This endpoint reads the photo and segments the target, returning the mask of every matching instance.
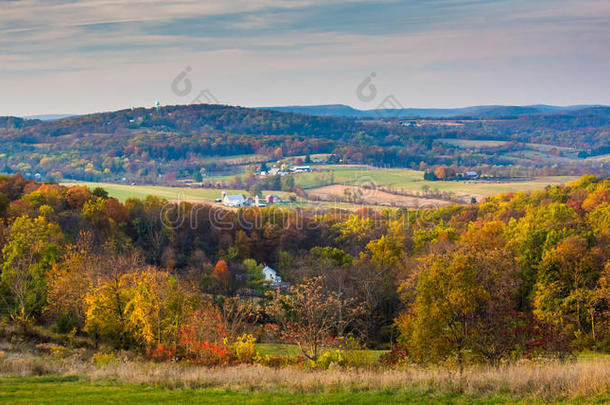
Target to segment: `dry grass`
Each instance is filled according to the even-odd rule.
[[[350,369],[308,370],[295,367],[276,369],[257,365],[251,366],[246,365],[222,368],[208,368],[176,363],[157,363],[129,360],[117,360],[101,366],[89,360],[83,360],[83,352],[66,357],[28,353],[3,353],[0,357],[0,376],[23,376],[53,374],[69,376],[74,375],[93,381],[111,380],[123,383],[152,385],[170,388],[212,388],[236,391],[276,391],[301,393],[328,392],[353,392],[371,390],[386,390],[398,392],[407,390],[439,395],[457,393],[475,397],[506,395],[517,398],[544,399],[563,399],[608,397],[610,393],[610,356],[601,356],[564,362],[556,361],[524,361],[498,368],[488,367],[468,367],[461,378],[454,370],[442,367],[426,368],[414,366],[406,366],[394,369]]]

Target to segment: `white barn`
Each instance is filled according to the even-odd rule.
[[[227,195],[224,191],[222,194],[222,202],[225,206],[234,207],[241,207],[246,205],[246,200],[243,195],[240,194],[236,195]]]

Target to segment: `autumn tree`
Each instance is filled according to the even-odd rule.
[[[47,273],[60,258],[63,235],[60,228],[56,224],[48,223],[44,217],[32,218],[23,216],[15,219],[8,232],[7,241],[2,250],[2,258],[0,280],[3,289],[9,293],[3,296],[13,318],[22,321],[28,321],[33,316],[38,315],[46,302],[47,286]]]
[[[474,336],[475,315],[480,303],[488,299],[488,294],[477,279],[475,270],[465,257],[458,255],[452,259],[436,258],[432,259],[428,269],[421,274],[417,286],[417,296],[408,313],[402,316],[398,324],[410,354],[415,359],[422,362],[442,359],[455,354],[461,372],[464,362],[464,352],[472,347]]]
[[[435,177],[439,180],[449,180],[453,179],[456,175],[455,171],[453,168],[444,166],[440,166],[435,169],[434,173]]]
[[[328,343],[338,329],[344,329],[345,324],[349,324],[357,314],[359,309],[353,307],[353,301],[344,299],[341,294],[324,289],[324,277],[314,277],[301,284],[291,287],[288,295],[278,292],[269,294],[271,298],[267,311],[274,320],[280,325],[281,337],[285,340],[298,345],[304,356],[313,361],[317,360],[319,353],[320,347]]]
[[[197,304],[196,298],[188,293],[180,284],[177,279],[165,272],[159,271],[151,266],[141,271],[130,275],[129,299],[125,305],[124,309],[129,331],[138,343],[151,347],[163,342],[173,344],[177,343],[179,328],[195,309]]]
[[[83,326],[85,317],[85,297],[93,285],[93,281],[97,274],[97,269],[105,262],[104,258],[91,253],[91,239],[89,234],[81,234],[79,240],[76,244],[68,246],[64,255],[52,268],[48,273],[48,282],[47,304],[44,312],[57,321],[56,326],[61,332],[68,332],[74,327],[79,328]]]
[[[99,337],[104,340],[109,341],[119,347],[129,347],[134,342],[129,333],[128,319],[125,313],[125,309],[131,297],[129,289],[129,276],[126,274],[114,276],[106,282],[88,292],[84,298],[84,302],[86,310],[85,315],[86,320],[84,330],[96,339]]]
[[[219,260],[216,264],[214,270],[212,274],[212,278],[213,278],[219,290],[224,293],[228,293],[230,286],[232,277],[227,263],[225,260]]]
[[[153,267],[147,267],[142,269],[112,277],[104,283],[88,292],[85,297],[86,315],[85,331],[95,336],[114,343],[117,347],[127,347],[134,345],[153,347],[161,343],[176,343],[181,325],[196,308],[197,300],[182,287],[174,277]]]
[[[534,303],[536,315],[544,321],[584,333],[591,332],[595,337],[595,310],[596,306],[595,291],[599,277],[603,269],[603,262],[601,258],[601,252],[596,248],[589,248],[587,240],[580,236],[574,235],[562,240],[554,249],[547,251],[538,270],[539,278],[535,288],[535,294]]]

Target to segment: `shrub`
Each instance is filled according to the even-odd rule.
[[[224,341],[225,345],[230,347],[232,357],[234,357],[234,361],[238,363],[253,363],[256,358],[260,358],[255,346],[256,340],[254,336],[249,334],[244,334],[238,338],[229,346],[227,337]]]
[[[333,349],[323,353],[315,362],[312,362],[312,366],[316,368],[328,369],[331,365],[346,366],[347,364],[347,357],[345,351],[340,349]]]
[[[100,366],[106,366],[117,362],[117,358],[115,356],[112,352],[108,353],[95,353],[92,358],[92,361],[95,365]]]

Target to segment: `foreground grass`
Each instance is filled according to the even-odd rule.
[[[91,350],[83,348],[38,352],[38,348],[18,347],[8,343],[1,346],[7,351],[0,353],[0,403],[106,403],[111,402],[134,403],[281,403],[513,403],[610,403],[610,356],[595,354],[568,361],[546,360],[524,360],[497,368],[485,366],[469,366],[461,377],[453,367],[406,365],[394,368],[382,367],[377,363],[361,368],[343,368],[333,365],[327,370],[293,366],[274,368],[257,365],[244,365],[210,368],[178,362],[156,363],[144,360],[129,352],[117,352],[101,362],[95,359]],[[280,350],[276,346],[267,350]]]
[[[231,403],[250,404],[269,404],[273,403],[292,404],[402,404],[406,403],[415,404],[459,404],[550,403],[542,400],[518,400],[505,396],[493,396],[485,398],[476,398],[461,394],[450,394],[436,395],[432,393],[377,391],[314,393],[301,393],[261,391],[256,392],[234,391],[211,389],[182,389],[172,390],[147,385],[121,384],[114,382],[90,382],[74,377],[47,376],[42,377],[0,378],[0,403],[23,404],[60,404],[69,402],[99,404],[110,403],[133,404],[188,403],[203,404],[227,404]],[[553,403],[603,403],[607,398],[600,397],[587,401],[579,400],[549,401]]]

